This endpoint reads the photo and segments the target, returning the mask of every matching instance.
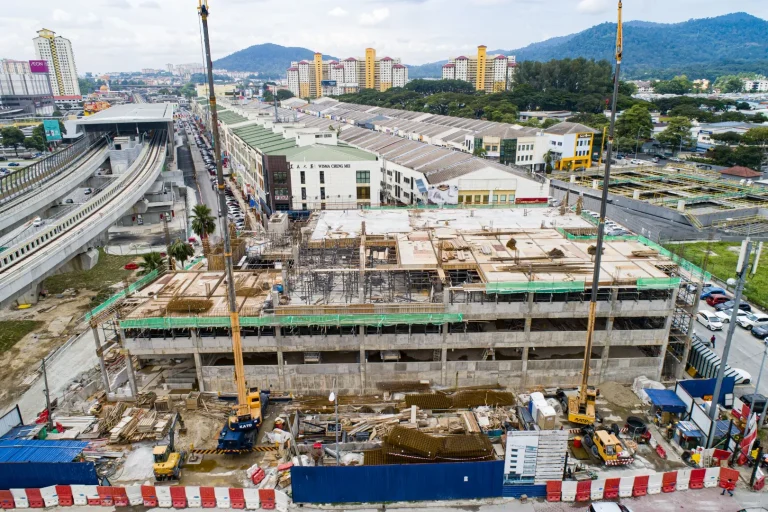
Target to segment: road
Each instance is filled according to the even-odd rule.
[[[199,148],[191,145],[190,138],[184,130],[184,138],[185,144],[179,151],[180,168],[185,169],[185,184],[187,174],[186,169],[190,168],[194,168],[196,182],[193,186],[197,192],[197,196],[198,202],[207,205],[217,217],[217,232],[220,228],[219,215],[219,207],[218,198],[216,192],[211,185],[210,176],[202,159]],[[214,243],[218,240],[218,234],[214,234],[209,237],[211,242]]]

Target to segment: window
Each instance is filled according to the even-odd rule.
[[[458,199],[458,203],[463,205],[465,196],[461,195],[459,195]]]
[[[304,187],[302,187],[301,190],[301,198],[302,200],[306,200],[307,198],[306,188]]]
[[[498,151],[498,147],[497,145],[493,145],[492,147],[492,151]]]
[[[483,204],[488,204],[489,202],[489,196],[487,195],[483,195]]]
[[[474,198],[474,202],[478,204],[482,203],[481,202],[481,196],[479,195],[475,195]]]
[[[319,174],[319,180],[321,184],[324,184],[325,182],[324,175],[324,171],[320,171]]]
[[[325,192],[325,187],[320,187],[320,196],[321,200],[325,200],[326,199]]]
[[[302,203],[302,210],[305,211],[309,208],[307,208],[307,203]]]
[[[507,198],[506,195],[500,195],[500,201],[501,203],[505,203],[507,202]]]
[[[360,184],[369,183],[370,183],[370,171],[357,171],[356,174],[356,183]]]
[[[287,172],[279,171],[281,172],[275,172],[274,175],[274,181],[276,184],[279,183],[287,183]]]
[[[306,180],[305,171],[301,171],[300,174],[300,182],[302,185],[306,183]]]
[[[499,196],[495,194],[492,197],[492,199],[493,203],[497,203],[499,199]]]

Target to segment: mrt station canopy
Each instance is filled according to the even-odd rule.
[[[77,121],[86,132],[113,132],[115,136],[135,134],[155,129],[166,130],[169,135],[173,135],[174,105],[170,103],[148,103],[144,104],[131,104],[117,105]]]

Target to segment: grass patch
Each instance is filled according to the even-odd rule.
[[[111,286],[132,276],[134,272],[123,268],[127,263],[136,260],[136,256],[107,255],[103,250],[99,248],[99,261],[93,269],[85,271],[75,271],[51,276],[44,281],[43,288],[47,289],[49,294],[58,294],[69,288],[94,291],[107,297],[113,293],[108,293]]]
[[[709,252],[707,259],[707,270],[717,279],[724,282],[729,278],[735,277],[738,260],[738,249],[741,243],[719,242],[698,242],[694,243],[671,244],[665,247],[672,252],[679,255],[698,266],[704,268],[705,255]],[[763,309],[768,308],[768,267],[761,262],[755,275],[748,274],[744,294],[748,300]],[[765,258],[764,254],[761,259]]]
[[[7,321],[0,321],[0,354],[9,350],[20,340],[26,335],[42,326],[45,323],[41,321],[23,320],[11,320]]]

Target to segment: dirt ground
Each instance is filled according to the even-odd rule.
[[[0,310],[0,320],[34,320],[43,322],[42,327],[24,337],[11,348],[0,356],[0,366],[4,371],[0,373],[0,411],[8,406],[26,390],[36,375],[41,359],[66,342],[77,330],[77,320],[82,317],[95,292],[83,292],[74,297],[59,298],[49,297],[26,310],[10,309]]]

